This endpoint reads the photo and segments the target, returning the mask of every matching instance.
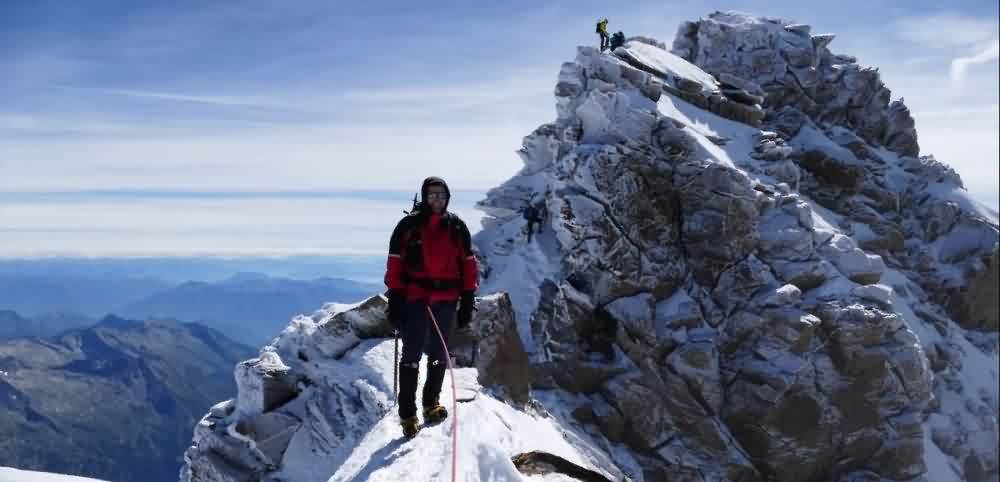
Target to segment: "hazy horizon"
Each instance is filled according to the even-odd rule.
[[[525,136],[556,117],[553,92],[562,63],[573,60],[579,45],[596,45],[594,19],[608,16],[611,30],[657,38],[670,46],[679,25],[718,9],[702,2],[637,0],[610,12],[606,2],[515,1],[506,3],[396,2],[345,4],[306,0],[287,5],[257,0],[209,5],[201,2],[142,3],[114,0],[92,3],[47,0],[0,3],[0,68],[5,74],[0,96],[0,257],[90,256],[291,255],[372,255],[384,252],[392,226],[425,176],[443,176],[456,193],[455,208],[474,228],[482,214],[471,208],[479,196],[515,175],[523,165],[516,152]],[[856,57],[861,65],[877,68],[893,100],[903,98],[915,120],[921,151],[953,167],[962,177],[971,196],[995,209],[1000,208],[1000,83],[997,2],[957,0],[944,7],[928,0],[903,3],[860,1],[813,4],[792,1],[734,0],[726,8],[808,24],[814,33],[835,33],[831,51]]]

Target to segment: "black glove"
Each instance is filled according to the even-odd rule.
[[[389,320],[398,331],[402,328],[404,317],[405,298],[402,292],[399,290],[390,289],[386,293],[388,300],[388,310],[387,315]]]
[[[458,328],[462,329],[468,326],[471,321],[475,302],[475,292],[467,291],[462,293],[460,300],[458,313],[457,314]]]

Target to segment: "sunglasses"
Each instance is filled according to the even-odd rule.
[[[426,196],[427,200],[444,200],[448,199],[448,194],[443,192],[428,192]]]

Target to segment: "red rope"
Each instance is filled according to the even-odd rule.
[[[457,428],[458,424],[457,415],[457,399],[453,369],[450,354],[443,336],[429,303],[426,307],[446,354],[447,365],[449,372],[452,384],[453,413],[452,436],[452,482],[457,481]]]

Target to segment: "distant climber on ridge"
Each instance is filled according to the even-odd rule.
[[[597,22],[596,29],[596,33],[598,33],[600,37],[600,50],[603,51],[608,48],[609,43],[609,36],[607,28],[608,22],[608,18],[603,18]]]
[[[416,392],[420,361],[424,352],[428,357],[428,371],[422,395],[423,416],[425,423],[441,422],[449,413],[438,401],[447,365],[446,346],[457,308],[457,324],[460,329],[470,323],[474,306],[475,292],[478,287],[478,265],[472,249],[470,233],[465,223],[456,215],[447,211],[451,192],[444,180],[437,177],[429,177],[422,182],[421,202],[397,224],[391,236],[384,282],[388,286],[388,318],[401,334],[403,345],[399,368],[398,412],[404,435],[412,438],[420,430],[416,409]]]
[[[527,223],[527,240],[530,244],[535,229],[533,228],[537,225],[539,234],[541,231],[544,212],[544,205],[542,201],[536,204],[529,200],[525,207],[523,209],[523,216]]]

